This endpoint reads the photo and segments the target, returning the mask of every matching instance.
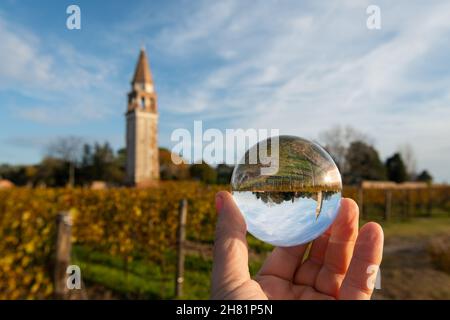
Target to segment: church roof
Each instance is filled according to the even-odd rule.
[[[136,67],[132,83],[151,83],[153,82],[152,77],[150,70],[149,64],[145,50],[142,48],[140,52],[139,58]]]

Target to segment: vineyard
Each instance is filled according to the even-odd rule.
[[[43,299],[53,297],[52,272],[55,248],[57,213],[68,210],[73,221],[72,242],[79,256],[105,257],[115,263],[120,260],[120,266],[127,272],[136,267],[137,262],[160,266],[159,272],[168,273],[173,272],[173,254],[176,243],[179,204],[181,199],[186,199],[188,204],[186,235],[189,242],[207,246],[213,244],[215,221],[214,195],[217,191],[229,187],[204,185],[196,182],[163,182],[160,186],[148,189],[136,189],[120,188],[104,190],[76,189],[39,189],[17,188],[0,191],[0,299]],[[394,191],[392,195],[392,217],[407,218],[412,215],[428,215],[432,212],[450,212],[449,187],[434,187],[426,190]],[[367,217],[378,219],[383,216],[385,197],[383,190],[367,190],[364,195],[364,209]],[[358,199],[358,189],[349,187],[344,189],[344,196]],[[202,288],[206,293],[210,288]]]

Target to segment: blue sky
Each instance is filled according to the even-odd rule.
[[[140,47],[145,43],[159,99],[161,145],[171,147],[170,134],[176,128],[193,129],[193,120],[204,120],[204,127],[225,128],[279,128],[282,133],[316,139],[320,132],[337,124],[350,125],[372,136],[383,159],[408,142],[416,154],[418,169],[427,168],[440,181],[450,181],[448,166],[450,161],[450,25],[448,1],[367,1],[363,0],[317,1],[121,1],[3,0],[0,8],[0,163],[34,163],[41,159],[46,144],[57,136],[76,135],[91,141],[110,141],[115,148],[123,147],[124,143],[126,96]],[[66,29],[66,9],[72,3],[81,7],[82,29],[74,31]],[[381,9],[381,30],[367,30],[366,24],[368,4],[377,4]]]

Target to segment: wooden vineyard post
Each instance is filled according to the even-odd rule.
[[[407,191],[403,189],[400,189],[401,199],[402,197],[401,204],[401,218],[403,218],[407,217],[408,203],[407,195]]]
[[[187,217],[187,200],[183,198],[180,202],[179,211],[179,222],[177,236],[177,264],[176,268],[175,289],[175,295],[177,299],[183,295],[184,270],[185,252],[184,253],[185,235],[185,229]]]
[[[410,215],[410,201],[411,203],[410,194],[410,190],[406,189],[404,190],[405,208],[405,218],[408,218]]]
[[[59,300],[66,299],[68,295],[68,289],[66,281],[66,272],[67,268],[70,264],[71,248],[71,228],[72,224],[70,216],[67,212],[60,212],[57,217],[57,229],[56,252],[54,274],[54,297]]]
[[[408,210],[409,216],[414,216],[416,211],[415,208],[415,202],[417,198],[417,189],[411,189],[410,191],[409,189],[408,196],[409,208]]]
[[[364,190],[362,185],[361,184],[358,188],[358,201],[360,216],[363,218],[365,218],[364,205]]]
[[[384,220],[386,221],[390,219],[392,206],[392,190],[390,189],[386,189],[385,192],[385,203]]]
[[[432,190],[431,183],[428,187],[428,197],[427,212],[428,216],[430,216],[431,218],[432,212]]]

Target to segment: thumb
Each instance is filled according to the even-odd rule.
[[[244,219],[234,200],[229,192],[222,191],[216,194],[216,206],[218,213],[218,218],[216,227],[213,259],[212,282],[212,299],[224,299],[229,298],[228,293],[232,292],[250,279],[250,275],[248,265],[248,250],[246,238],[246,224]]]

